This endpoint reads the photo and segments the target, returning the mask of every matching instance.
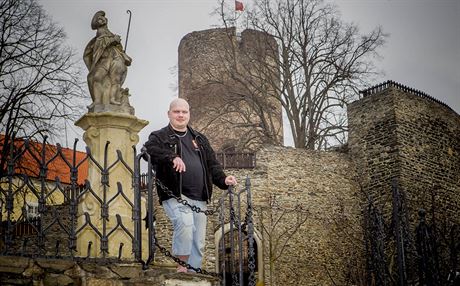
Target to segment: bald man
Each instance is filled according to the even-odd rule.
[[[222,167],[216,159],[215,154],[206,137],[202,134],[194,130],[188,125],[190,118],[189,104],[183,99],[174,99],[170,104],[168,112],[169,125],[151,133],[148,140],[144,145],[149,153],[156,172],[156,177],[166,188],[157,184],[157,190],[160,201],[173,226],[172,254],[195,268],[200,268],[204,251],[207,217],[203,212],[192,211],[191,207],[178,202],[178,198],[185,199],[190,205],[199,207],[203,211],[207,209],[207,205],[211,198],[213,184],[222,189],[226,189],[231,185],[237,184],[235,176],[227,176],[224,172]],[[188,272],[187,268],[178,264],[177,272]]]

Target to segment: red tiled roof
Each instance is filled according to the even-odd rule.
[[[67,148],[61,148],[60,153],[57,146],[49,144],[45,144],[45,161],[44,165],[47,167],[46,180],[51,181],[56,181],[56,177],[59,177],[61,183],[70,184],[71,180],[71,168],[73,164],[73,158],[74,150]],[[42,160],[43,144],[36,141],[29,141],[27,149],[23,139],[15,139],[14,145],[16,150],[24,151],[15,164],[15,173],[21,173],[29,176],[38,178],[40,173],[40,166],[43,165]],[[75,165],[79,167],[77,169],[78,173],[77,182],[80,185],[84,184],[85,179],[88,177],[88,160],[84,160],[87,155],[85,152],[75,151]],[[0,152],[4,145],[5,135],[0,134]]]

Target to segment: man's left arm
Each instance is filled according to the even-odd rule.
[[[204,142],[205,149],[207,154],[207,162],[211,175],[213,183],[218,187],[222,189],[227,189],[229,185],[236,185],[238,180],[233,176],[227,176],[218,160],[217,161],[216,155],[209,142],[205,137],[202,137]]]

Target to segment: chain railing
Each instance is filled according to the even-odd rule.
[[[231,268],[232,285],[255,285],[254,273],[255,267],[254,232],[249,177],[243,189],[237,192],[233,187],[223,193],[214,209],[204,210],[173,194],[164,184],[155,178],[149,155],[143,150],[138,154],[133,146],[134,167],[130,166],[119,151],[113,162],[109,162],[109,142],[105,145],[102,163],[98,162],[88,147],[84,153],[76,151],[77,143],[76,139],[72,150],[47,144],[46,137],[41,143],[28,140],[19,140],[10,145],[6,167],[0,170],[0,255],[14,255],[81,260],[89,260],[103,264],[115,261],[140,262],[146,270],[154,261],[156,249],[177,263],[197,273],[218,277],[225,283],[226,264],[233,263],[237,266]],[[218,273],[196,268],[173,256],[167,247],[159,243],[154,223],[155,205],[157,188],[175,198],[180,203],[189,207],[192,211],[210,216],[218,215],[218,220],[223,232],[219,257],[220,264]],[[132,177],[128,186],[117,183],[112,185],[117,178],[113,178],[112,171],[117,168],[124,168],[127,174]],[[89,163],[100,172],[100,182],[81,181]],[[132,229],[127,226],[128,221],[113,211],[120,201],[130,209],[132,214],[128,219],[133,222]],[[113,242],[115,234],[126,236],[131,244],[132,258],[123,255],[123,251],[128,246],[125,242],[115,246]],[[93,204],[98,206],[100,210],[98,214],[92,214],[81,205],[84,198],[90,198]],[[78,241],[83,232],[90,232],[92,239],[83,243]],[[148,245],[143,246],[142,234],[146,230],[148,234]],[[228,249],[236,261],[225,260],[225,254]],[[225,240],[227,236],[238,238],[228,246]],[[146,175],[141,175],[141,162],[146,165],[147,171]],[[141,219],[147,215],[147,230],[143,224]],[[142,195],[147,197],[145,209],[142,204]],[[96,192],[92,185],[96,183],[100,186]],[[143,259],[145,251],[149,254]],[[225,231],[227,225],[232,227]],[[51,173],[56,175],[53,179]]]
[[[191,204],[185,198],[176,196],[171,190],[155,177],[153,172],[149,154],[144,150],[136,157],[135,166],[135,170],[139,170],[142,158],[146,158],[149,172],[146,174],[138,176],[139,183],[135,184],[138,188],[135,194],[140,194],[142,191],[147,193],[148,201],[152,201],[154,191],[158,188],[169,196],[174,198],[181,204],[189,207],[193,212],[205,214],[207,216],[211,216],[219,212],[219,221],[222,232],[222,237],[219,245],[220,269],[219,273],[210,272],[201,268],[196,268],[175,256],[166,248],[160,245],[154,231],[153,219],[150,215],[154,213],[153,204],[148,206],[147,213],[150,216],[147,219],[147,227],[149,235],[154,241],[150,245],[150,249],[158,248],[163,255],[171,259],[180,265],[195,272],[220,278],[223,285],[227,285],[229,279],[233,285],[246,285],[255,286],[255,274],[256,262],[254,247],[254,230],[252,218],[252,210],[250,186],[250,181],[247,177],[245,187],[237,193],[231,185],[228,190],[223,192],[215,209],[205,210]],[[234,245],[234,240],[232,238],[230,244],[231,262],[230,272],[232,276],[228,277],[225,257],[225,253],[229,246],[225,243],[226,225],[230,225],[229,236],[233,238],[236,228],[238,245]],[[246,194],[245,206],[246,213],[243,220],[241,213],[243,207],[241,195]],[[248,265],[247,269],[243,269],[243,261],[246,256],[248,258]],[[154,258],[149,256],[146,262],[141,262],[145,265]],[[248,240],[248,246],[243,248],[243,240]],[[243,254],[244,248],[248,252],[245,257]],[[229,203],[228,208],[224,205],[227,200]],[[237,261],[239,268],[233,267]],[[237,198],[237,204],[234,203],[235,195]],[[238,259],[234,256],[238,251]],[[238,211],[238,214],[235,213],[235,207]],[[141,231],[137,234],[141,237]],[[153,255],[154,251],[148,251]],[[246,237],[242,236],[245,231]]]

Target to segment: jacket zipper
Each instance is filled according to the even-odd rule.
[[[182,172],[179,172],[179,186],[180,196],[182,199]],[[177,139],[179,142],[179,153],[180,153],[179,155],[182,161],[183,156],[182,155],[182,142],[179,137],[178,139],[177,137]],[[176,153],[177,155],[177,152]]]
[[[195,138],[199,144],[201,164],[204,176],[204,181],[206,192],[207,197],[206,200],[208,204],[210,200],[210,197],[208,187],[208,180],[207,171],[205,167],[206,162],[204,162],[202,151],[204,152],[204,148],[202,148],[202,146],[201,141],[202,140],[200,135],[197,135]],[[199,138],[200,140],[198,140]]]

